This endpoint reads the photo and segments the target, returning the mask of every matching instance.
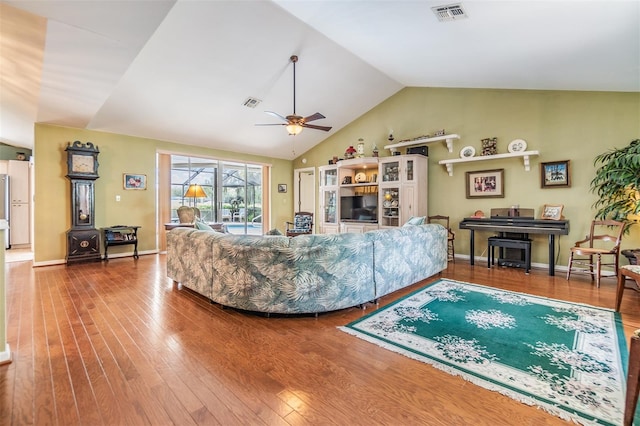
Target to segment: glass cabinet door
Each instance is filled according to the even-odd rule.
[[[381,168],[382,182],[396,182],[400,180],[400,161],[389,161],[381,164]]]
[[[337,185],[338,178],[337,180],[337,178],[338,174],[337,167],[336,169],[332,169],[324,170],[321,177],[322,181],[321,182],[321,186],[333,186]]]
[[[385,187],[387,188],[380,189],[381,193],[382,208],[381,223],[382,226],[399,226],[399,221],[401,209],[400,187]]]
[[[337,207],[336,203],[337,191],[335,190],[323,190],[323,222],[329,224],[337,224]]]
[[[406,182],[410,182],[414,181],[414,160],[412,159],[406,159],[406,164],[404,168],[404,172],[405,174],[404,179]]]

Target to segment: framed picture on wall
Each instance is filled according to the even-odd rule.
[[[570,160],[562,160],[564,161],[547,162],[541,163],[541,188],[566,187],[570,187]]]
[[[281,193],[286,193],[287,191],[287,185],[285,184],[278,184],[278,192]]]
[[[466,198],[504,198],[504,169],[497,169],[495,170],[488,170],[482,171],[466,172]]]
[[[562,212],[565,205],[559,204],[557,205],[545,204],[542,210],[541,219],[552,220],[562,220]]]
[[[142,174],[136,174],[124,173],[123,176],[123,188],[126,190],[146,190],[147,184],[146,179],[146,175]]]

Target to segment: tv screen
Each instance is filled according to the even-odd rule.
[[[342,196],[340,204],[340,219],[346,221],[358,221],[377,222],[377,195],[361,195],[359,196]]]

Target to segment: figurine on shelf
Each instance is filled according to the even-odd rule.
[[[350,146],[346,149],[345,154],[345,158],[348,159],[353,159],[356,152],[356,149],[352,146]]]
[[[377,147],[374,143],[373,148],[373,152],[372,150],[373,156],[373,157],[377,157],[379,156],[379,152]]]
[[[363,158],[365,157],[364,150],[364,143],[362,137],[361,139],[360,137],[359,142],[357,145],[357,153],[359,158]]]
[[[441,130],[436,131],[434,135],[434,137],[444,136],[445,134],[445,129],[441,129]]]

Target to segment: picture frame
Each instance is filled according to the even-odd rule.
[[[541,219],[548,220],[561,220],[563,216],[562,215],[562,211],[565,205],[559,204],[554,205],[550,204],[545,204],[542,209]]]
[[[145,174],[123,173],[123,188],[126,190],[147,190],[147,178]]]
[[[563,161],[545,162],[540,163],[541,188],[570,187],[570,160],[561,160]]]
[[[466,172],[466,199],[479,198],[504,198],[504,169],[496,169],[492,170],[489,170]]]
[[[286,193],[287,191],[287,185],[285,184],[278,184],[277,190],[278,188],[278,193]]]

